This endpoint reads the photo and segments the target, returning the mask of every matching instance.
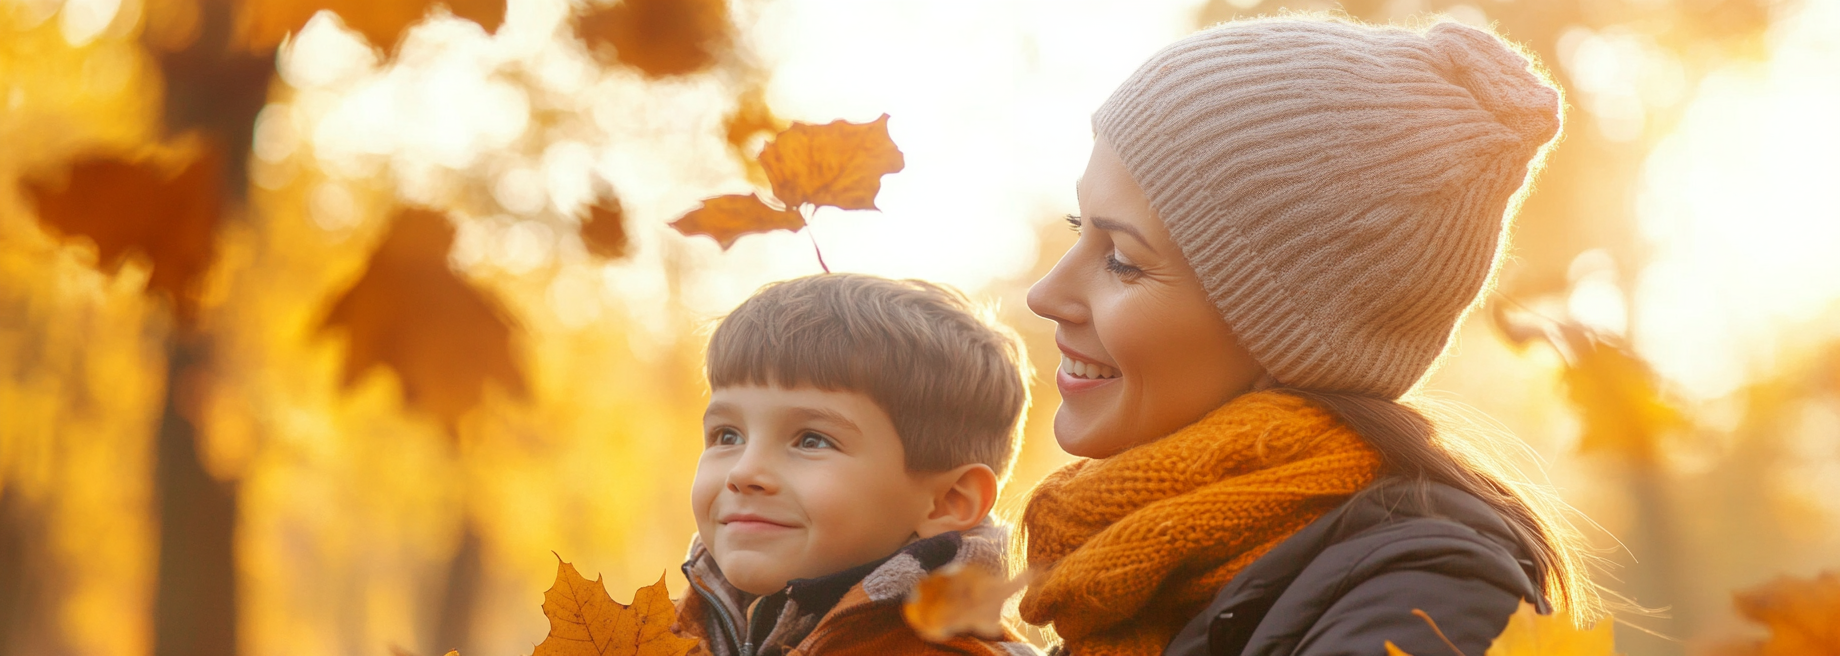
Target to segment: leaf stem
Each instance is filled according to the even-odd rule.
[[[1450,650],[1459,656],[1466,656],[1460,649],[1455,646],[1438,626],[1434,619],[1431,618],[1429,614],[1422,610],[1414,608],[1411,612],[1425,621],[1439,638],[1443,641]]]
[[[806,221],[807,225],[805,231],[812,244],[819,264],[824,273],[832,273],[823,257],[822,252],[815,238],[815,233],[810,224],[810,220],[812,212],[806,211],[801,206],[801,211],[806,214]]]

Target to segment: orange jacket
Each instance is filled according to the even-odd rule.
[[[818,578],[791,581],[785,590],[759,598],[730,586],[701,541],[694,541],[684,569],[693,589],[678,602],[678,622],[672,632],[699,640],[699,647],[693,654],[712,656],[828,656],[873,655],[1033,656],[1039,652],[1010,633],[993,642],[963,635],[943,644],[925,641],[906,623],[901,610],[907,594],[927,573],[952,561],[997,568],[1002,567],[1002,531],[988,522],[972,531],[945,534],[911,543],[888,559]]]

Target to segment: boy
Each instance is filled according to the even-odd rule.
[[[713,656],[794,656],[842,654],[964,654],[1005,656],[1035,653],[1013,636],[994,642],[964,636],[942,644],[925,643],[904,621],[900,607],[908,592],[931,571],[952,562],[1003,572],[1004,532],[987,519],[1020,437],[1018,422],[1028,402],[1021,353],[1013,333],[978,318],[963,295],[933,284],[845,274],[823,274],[769,285],[721,321],[709,344],[706,373],[712,390],[704,421],[704,449],[693,486],[692,503],[699,532],[683,569],[693,589],[679,603],[678,633],[697,638]]]

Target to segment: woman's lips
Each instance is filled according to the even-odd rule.
[[[1118,382],[1123,377],[1095,379],[1077,377],[1064,370],[1057,370],[1056,383],[1063,396],[1088,391]]]
[[[1056,383],[1063,395],[1082,392],[1105,386],[1122,378],[1122,372],[1115,367],[1099,363],[1057,341],[1057,345],[1063,354],[1063,358],[1057,370]]]

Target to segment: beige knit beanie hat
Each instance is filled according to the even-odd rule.
[[[1441,353],[1461,316],[1487,282],[1495,266],[1512,202],[1560,128],[1561,96],[1521,55],[1488,32],[1446,21],[1421,32],[1325,20],[1282,18],[1230,23],[1192,35],[1161,50],[1119,87],[1094,115],[1094,129],[1110,142],[1165,224],[1244,348],[1281,384],[1396,399],[1415,385]]]

